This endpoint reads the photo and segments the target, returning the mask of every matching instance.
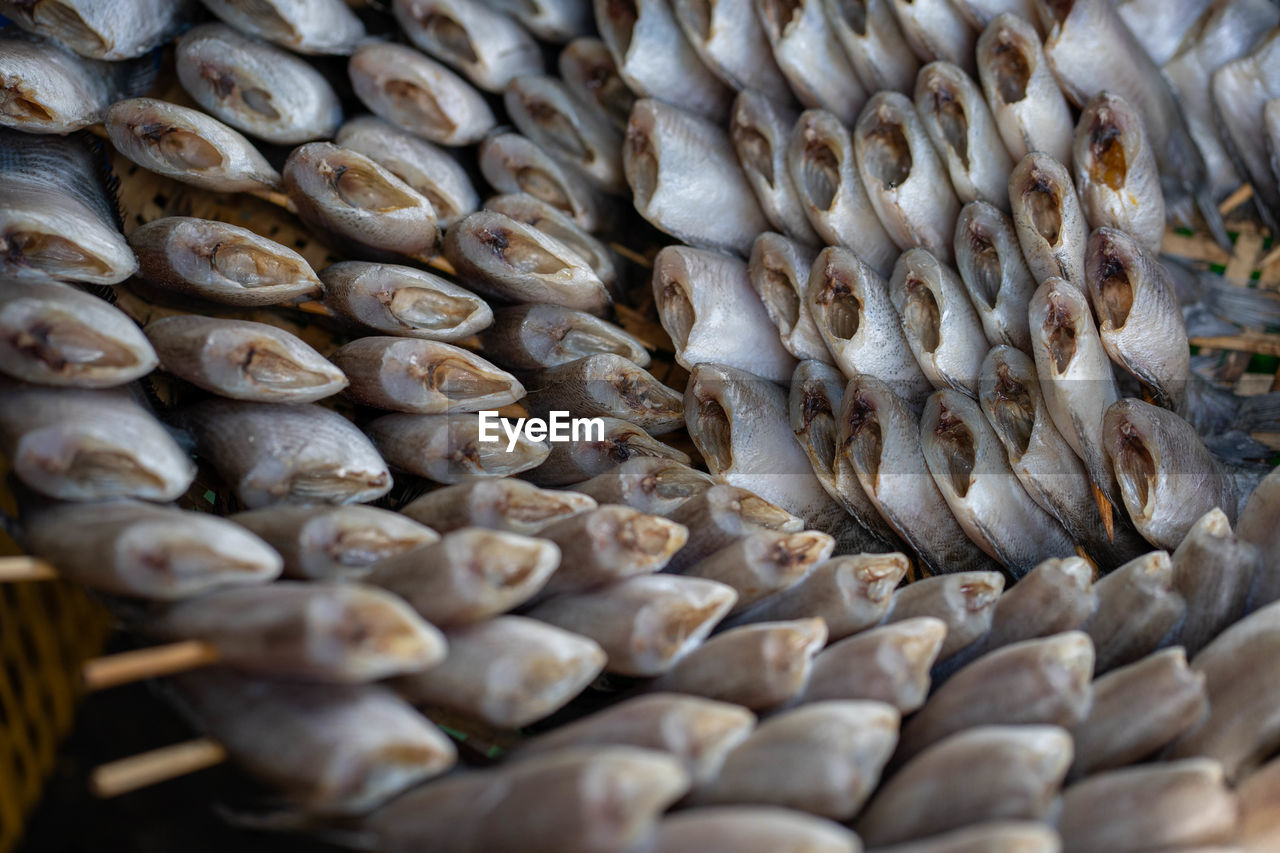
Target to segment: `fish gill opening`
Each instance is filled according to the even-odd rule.
[[[427,88],[411,81],[402,79],[391,79],[383,84],[383,91],[388,99],[398,108],[412,115],[414,119],[447,134],[456,131],[458,124],[448,113],[432,92]]]
[[[1119,425],[1119,445],[1116,457],[1116,476],[1127,499],[1131,499],[1131,513],[1136,506],[1140,518],[1150,517],[1157,473],[1157,465],[1142,436],[1132,422],[1124,421]]]
[[[569,264],[541,247],[532,239],[511,229],[499,227],[478,227],[472,235],[480,248],[489,250],[499,262],[518,273],[545,276],[554,275],[568,268]]]
[[[626,142],[630,150],[628,177],[632,186],[635,205],[639,210],[647,208],[657,188],[659,169],[658,155],[648,128],[639,126],[633,118],[626,131]]]
[[[784,37],[788,28],[801,16],[803,9],[803,0],[763,0],[760,7],[763,14],[763,21],[775,38]]]
[[[1118,255],[1113,252],[1105,252],[1100,260],[1098,272],[1100,302],[1099,306],[1104,319],[1112,328],[1118,330],[1124,327],[1134,302],[1134,290],[1126,266]]]
[[[756,128],[735,119],[731,128],[731,137],[734,147],[740,158],[744,169],[761,176],[771,188],[776,187],[773,163],[773,148],[768,138]]]
[[[639,11],[635,0],[605,0],[605,6],[606,14],[604,20],[600,22],[602,33],[607,35],[606,30],[610,31],[617,46],[617,55],[626,58],[634,35],[634,28],[639,18]]]
[[[694,497],[709,487],[704,474],[690,469],[681,464],[674,464],[653,474],[645,476],[641,482],[641,491],[665,500]]]
[[[510,377],[493,373],[482,367],[468,362],[461,358],[447,356],[442,358],[428,360],[425,364],[414,360],[410,362],[408,369],[411,375],[428,387],[444,395],[452,402],[484,397],[513,391],[513,386]]]
[[[196,134],[171,125],[160,123],[149,123],[132,126],[132,132],[140,141],[156,150],[158,157],[175,169],[201,171],[217,168],[223,165],[224,157],[215,146]]]
[[[619,465],[634,457],[671,459],[671,449],[650,436],[641,429],[630,425],[614,426],[606,435],[606,454],[612,464]]]
[[[164,477],[149,468],[133,454],[123,450],[105,446],[95,447],[75,447],[69,459],[53,459],[43,460],[53,474],[55,465],[63,479],[82,484],[92,484],[99,494],[134,494],[165,489],[167,485]]]
[[[385,489],[391,480],[387,473],[368,470],[353,469],[342,463],[317,462],[313,466],[296,471],[289,477],[276,497],[303,503],[340,503],[347,502],[370,490]]]
[[[1004,362],[997,369],[997,379],[992,398],[993,425],[1006,447],[1017,461],[1027,452],[1035,425],[1036,411],[1034,400],[1021,379],[1014,374],[1011,366]]]
[[[523,99],[523,105],[529,116],[547,135],[552,145],[572,159],[591,163],[595,159],[593,151],[575,125],[573,119],[556,106],[541,98],[527,95]]]
[[[818,304],[826,307],[823,318],[828,334],[840,340],[851,340],[859,333],[862,317],[863,303],[853,292],[848,283],[839,278],[839,274],[828,269],[828,280],[818,297]]]
[[[971,294],[976,297],[982,308],[994,310],[1003,281],[1003,269],[998,247],[984,227],[971,222],[967,234],[969,251],[967,258],[969,274],[966,278]]]
[[[736,514],[744,523],[770,530],[781,530],[793,522],[794,516],[772,503],[752,493],[743,491],[739,493],[733,502],[733,508]]]
[[[323,613],[333,619],[333,634],[342,648],[353,649],[359,654],[372,656],[416,659],[421,653],[424,645],[423,634],[410,619],[399,618],[381,597],[375,599],[357,596],[345,602],[337,612],[327,608],[314,608],[307,613],[312,619]]]
[[[634,415],[675,415],[683,412],[683,395],[677,393],[653,379],[646,371],[622,359],[612,360],[614,366],[602,377],[605,384],[612,387],[618,398]]]
[[[1057,25],[1064,23],[1071,13],[1075,5],[1075,0],[1043,0],[1040,6],[1048,15],[1053,23]]]
[[[734,462],[732,448],[732,428],[729,416],[719,401],[714,398],[698,399],[698,409],[694,427],[700,439],[699,448],[710,463],[712,472],[729,470]]]
[[[1077,347],[1077,337],[1075,324],[1076,318],[1071,306],[1064,301],[1060,294],[1050,294],[1049,303],[1049,311],[1044,323],[1044,329],[1047,333],[1045,341],[1050,356],[1054,363],[1055,372],[1059,375],[1063,375],[1075,355]]]
[[[876,402],[862,391],[855,391],[849,403],[846,425],[849,437],[846,441],[846,454],[866,480],[874,485],[878,481],[883,445],[883,434],[878,415]]]
[[[35,268],[59,278],[81,280],[87,276],[100,276],[109,273],[112,268],[110,263],[80,246],[70,239],[54,234],[35,231],[12,231],[0,237],[0,252],[8,264]]]
[[[945,81],[936,81],[942,84],[935,87],[932,92],[933,110],[947,145],[956,153],[965,169],[969,168],[970,164],[967,133],[969,128],[968,121],[964,106],[960,99]]]
[[[512,540],[504,536],[486,536],[480,538],[469,554],[459,555],[468,571],[495,589],[501,590],[520,586],[528,581],[538,570],[546,555],[544,548],[527,544],[513,545]]]
[[[475,64],[479,58],[469,33],[459,22],[450,16],[438,11],[431,11],[418,17],[418,22],[437,49],[446,55],[446,60],[463,65]]]
[[[139,360],[136,351],[108,334],[100,332],[91,325],[67,313],[45,308],[42,316],[26,318],[21,326],[9,333],[9,345],[23,357],[41,362],[50,372],[70,377],[96,370],[126,368],[137,364]]]
[[[1007,104],[1016,103],[1026,98],[1031,74],[1031,64],[1019,34],[1007,29],[1002,29],[991,53],[991,67],[997,90],[1002,101]]]
[[[708,622],[718,616],[724,606],[722,600],[718,598],[701,605],[690,603],[687,596],[670,595],[648,605],[636,623],[635,636],[645,638],[645,646],[651,649],[654,657],[663,660],[669,660],[694,637],[708,630]],[[614,804],[614,810],[621,810],[621,806]]]
[[[572,216],[574,212],[571,196],[562,184],[553,176],[536,166],[521,166],[514,171],[514,178],[520,190],[533,196]]]
[[[275,108],[272,103],[273,97],[267,90],[257,87],[239,88],[240,100],[248,109],[272,121],[278,121],[282,115]]]
[[[400,536],[365,519],[361,519],[359,524],[339,525],[321,548],[329,561],[346,567],[356,569],[370,566],[379,561],[428,543],[423,538]]]
[[[513,489],[504,493],[502,497],[496,504],[501,516],[527,524],[539,524],[560,519],[576,513],[580,508],[576,503],[560,497],[553,490],[538,490]]]
[[[359,164],[331,166],[325,162],[321,168],[329,171],[328,177],[334,191],[344,204],[353,208],[379,213],[385,213],[418,206],[418,199],[408,192],[394,185],[389,179],[372,168]]]
[[[479,306],[478,300],[459,297],[428,288],[413,287],[409,286],[381,292],[376,296],[393,318],[408,328],[440,331],[454,327],[473,315]]]
[[[279,285],[294,282],[306,276],[299,261],[281,256],[253,245],[218,241],[206,250],[210,267],[221,276],[244,288]]]
[[[867,36],[867,14],[866,3],[861,0],[834,0],[834,9],[850,29],[860,36]]]
[[[35,121],[40,122],[46,122],[52,120],[53,114],[39,103],[36,93],[27,91],[19,81],[7,82],[0,90],[0,114],[25,122]]]
[[[875,123],[865,133],[867,152],[866,168],[885,189],[893,189],[909,179],[913,163],[912,155],[909,143],[901,123],[877,113]]]
[[[976,439],[970,427],[957,415],[943,405],[933,429],[933,436],[944,454],[944,458],[947,468],[947,477],[954,492],[959,498],[965,498],[973,480],[973,472],[976,462]]]
[[[820,385],[815,388],[804,388],[801,406],[803,422],[802,434],[812,455],[825,471],[834,476],[838,437],[835,415],[831,402]]]
[[[678,348],[686,346],[693,326],[697,318],[696,312],[683,282],[662,273],[661,282],[657,306],[662,324]]]
[[[618,74],[611,63],[599,63],[586,71],[585,84],[596,100],[616,122],[624,126],[627,122],[636,97]]]
[[[678,10],[682,9],[685,13],[683,17],[686,23],[704,43],[711,37],[713,13],[713,0],[685,0],[685,2],[675,4]]]
[[[1057,184],[1047,175],[1038,168],[1033,168],[1022,191],[1022,198],[1025,208],[1035,230],[1051,247],[1059,244],[1062,228],[1062,200]]]
[[[840,188],[840,158],[834,146],[826,138],[806,133],[807,138],[803,156],[801,173],[803,188],[811,206],[820,211],[829,211]]]
[[[111,48],[112,44],[86,22],[76,9],[56,0],[36,0],[29,13],[31,20],[42,29],[56,34],[57,39],[66,43],[78,52],[87,55],[101,54]],[[20,7],[24,5],[32,6],[29,1],[12,4]]]
[[[908,275],[905,283],[907,298],[903,313],[903,323],[908,333],[913,336],[925,353],[934,353],[940,344],[940,311],[936,297],[926,281],[914,275]]]
[[[761,284],[763,302],[771,309],[780,332],[784,336],[794,329],[799,319],[800,311],[800,302],[794,285],[785,267],[773,264],[766,257]]]
[[[668,555],[677,535],[674,523],[664,519],[640,513],[629,516],[618,525],[612,538],[623,548],[630,552],[653,558],[658,558]]]
[[[1089,152],[1090,156],[1089,173],[1092,179],[1119,193],[1125,182],[1128,166],[1122,130],[1113,122],[1099,114],[1090,129],[1089,142]]]
[[[281,15],[272,0],[228,0],[228,5],[239,9],[243,15],[250,19],[260,28],[277,36],[297,40],[302,36],[291,22]]]
[[[298,390],[320,386],[335,379],[336,375],[310,369],[303,366],[274,343],[262,339],[255,342],[245,344],[237,361],[242,374],[252,383],[273,390]]]
[[[785,580],[803,573],[820,559],[825,549],[825,538],[819,531],[800,531],[777,538],[769,543],[765,560],[773,570],[773,574],[780,580]],[[792,637],[801,641],[796,644],[802,646],[809,644],[810,638],[797,631]],[[760,542],[758,538],[751,542]]]

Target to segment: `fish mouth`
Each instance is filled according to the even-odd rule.
[[[776,188],[773,160],[773,146],[769,139],[754,126],[736,116],[730,130],[731,139],[742,163],[743,168],[750,172],[759,175],[772,188]]]
[[[1017,103],[1026,98],[1032,72],[1026,49],[1022,43],[1019,34],[1005,27],[999,30],[990,55],[990,65],[1001,100],[1007,104]]]
[[[845,444],[845,452],[873,486],[878,483],[884,438],[876,401],[860,389],[853,391],[849,398],[845,423],[848,434]]]
[[[1077,317],[1073,306],[1059,293],[1055,291],[1048,296],[1048,311],[1043,327],[1045,333],[1044,342],[1053,361],[1056,374],[1060,376],[1064,375],[1069,367],[1077,349]]]
[[[205,581],[209,579],[236,580],[238,575],[242,581],[264,576],[264,565],[254,561],[239,559],[207,535],[194,536],[168,522],[153,521],[135,524],[125,533],[119,546],[120,552],[129,555],[129,563],[138,570],[171,584],[187,581]]]
[[[0,88],[0,113],[21,122],[48,122],[53,120],[53,113],[38,102],[36,94],[24,88],[20,80],[6,77],[2,80],[4,88]]]
[[[997,381],[994,389],[992,409],[994,427],[1005,441],[1015,450],[1018,460],[1027,452],[1036,421],[1036,408],[1034,400],[1023,381],[1015,375],[1011,366],[1005,362],[997,367]]]
[[[708,486],[705,476],[695,471],[691,471],[683,466],[673,465],[654,474],[647,475],[642,481],[641,491],[665,500],[694,497],[704,491]]]
[[[487,398],[495,395],[512,393],[514,389],[512,378],[493,374],[460,358],[446,356],[442,358],[431,359],[424,364],[413,359],[406,367],[408,374],[423,385],[442,394],[451,401],[461,401]]]
[[[1065,22],[1073,10],[1075,5],[1075,0],[1046,0],[1038,5],[1055,25],[1060,25]]]
[[[1128,272],[1128,266],[1120,255],[1117,248],[1108,242],[1101,251],[1097,264],[1097,285],[1100,297],[1098,306],[1102,315],[1104,326],[1117,331],[1124,327],[1134,304],[1134,288]]]
[[[575,502],[560,497],[552,490],[527,491],[523,489],[513,489],[506,492],[495,505],[502,516],[526,525],[540,525],[571,516],[581,509]]]
[[[88,25],[78,11],[56,0],[37,0],[34,4],[21,2],[8,4],[21,10],[25,6],[26,15],[35,25],[57,33],[57,38],[90,55],[100,55],[110,50],[114,46],[98,32]]]
[[[898,187],[910,177],[913,161],[910,145],[901,123],[885,116],[879,110],[874,116],[874,121],[864,132],[867,153],[866,168],[882,187],[889,190]]]
[[[971,290],[981,303],[981,307],[989,311],[995,308],[1003,281],[1003,271],[998,247],[987,229],[976,222],[970,222],[966,235],[968,241]]]
[[[416,662],[426,653],[430,645],[424,641],[424,634],[407,620],[401,618],[382,601],[358,600],[344,603],[337,611],[326,608],[309,609],[307,617],[321,635],[331,635],[339,648],[350,649],[354,655],[379,661]]]
[[[1059,243],[1062,230],[1062,196],[1060,188],[1050,175],[1034,166],[1021,192],[1022,200],[1033,226],[1042,239],[1052,247]]]
[[[629,552],[654,560],[668,557],[683,544],[683,539],[674,523],[662,518],[640,514],[628,518],[616,527],[609,539],[616,542],[619,546]]]
[[[409,80],[399,79],[392,79],[383,83],[382,87],[385,94],[391,101],[429,127],[446,134],[451,134],[457,131],[458,123],[448,114],[434,94],[427,88]]]
[[[506,537],[483,537],[466,555],[467,570],[485,584],[498,590],[518,588],[543,569],[554,553],[548,543],[536,540],[530,545],[516,545]]]
[[[0,256],[8,266],[39,269],[57,278],[77,279],[86,276],[100,277],[110,275],[114,269],[112,264],[67,237],[51,232],[32,229],[23,230],[13,229],[0,236]]]
[[[454,449],[451,455],[451,462],[477,475],[500,477],[524,471],[541,463],[549,455],[549,449],[544,443],[531,441],[522,435],[518,437],[515,447],[509,453],[502,442],[478,442],[478,434],[473,434],[467,437],[450,440]],[[471,422],[473,427],[479,422]]]
[[[344,503],[358,498],[373,491],[384,491],[392,484],[388,473],[350,469],[340,464],[323,464],[298,471],[277,487],[269,490],[276,496],[293,502],[306,503]]]
[[[472,316],[478,307],[474,301],[426,288],[402,287],[388,293],[384,292],[377,297],[391,315],[401,323],[411,328],[438,331],[456,327]]]
[[[943,404],[932,431],[935,439],[943,453],[947,469],[947,478],[954,493],[961,499],[965,498],[973,480],[973,473],[976,462],[976,439],[973,432],[965,422]]]
[[[1127,507],[1137,520],[1149,520],[1153,515],[1157,485],[1158,463],[1137,426],[1127,419],[1118,424],[1118,445],[1115,457],[1115,471]]]
[[[234,71],[223,66],[213,63],[206,63],[200,67],[199,75],[209,88],[210,92],[219,100],[237,110],[236,104],[271,121],[278,121],[282,116],[272,103],[273,99],[271,93],[263,88],[244,85]]]
[[[600,63],[587,70],[585,82],[589,90],[594,96],[597,102],[619,123],[626,125],[636,97],[610,64]]]
[[[814,131],[807,133],[801,172],[802,188],[811,206],[820,211],[830,211],[841,186],[840,171],[840,157],[830,140]]]
[[[915,275],[909,275],[905,282],[907,297],[903,312],[903,322],[906,329],[919,344],[924,353],[933,354],[940,344],[940,311],[936,296],[927,282]]]
[[[633,366],[608,371],[603,380],[614,392],[630,412],[638,416],[652,417],[675,416],[683,414],[683,397],[665,386],[655,381],[642,369]]]
[[[772,37],[776,40],[785,37],[789,28],[799,19],[803,10],[803,0],[763,0],[760,7],[762,21],[769,30]]]
[[[1128,168],[1123,131],[1112,119],[1108,110],[1100,110],[1088,130],[1088,144],[1089,158],[1088,171],[1092,179],[1116,192],[1120,191],[1125,182]]]
[[[217,148],[198,135],[174,126],[162,123],[151,122],[130,125],[130,130],[136,138],[158,153],[159,158],[174,168],[182,170],[206,171],[224,166],[224,158]]]
[[[469,33],[459,22],[449,15],[436,11],[430,11],[417,16],[418,23],[434,43],[436,49],[447,55],[446,61],[450,61],[464,65],[472,65],[478,62],[479,58]]]

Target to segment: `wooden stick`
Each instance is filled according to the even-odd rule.
[[[1189,343],[1206,348],[1236,350],[1275,356],[1280,356],[1280,335],[1275,335],[1253,332],[1247,332],[1238,335],[1206,337],[1192,337]]]
[[[1259,261],[1258,268],[1264,270],[1272,264],[1280,260],[1280,243],[1278,243]]]
[[[219,659],[219,653],[213,645],[203,641],[191,640],[111,655],[89,660],[82,666],[82,681],[85,689],[92,692],[146,679],[175,674],[213,664]]]
[[[285,193],[275,190],[259,189],[247,190],[247,194],[254,196],[289,212],[294,214],[298,213],[296,207],[292,201]]]
[[[1219,206],[1219,212],[1224,216],[1250,199],[1253,195],[1253,189],[1251,184],[1245,183],[1232,192]]]
[[[652,261],[648,258],[632,249],[616,242],[611,242],[607,246],[621,256],[642,267],[648,269],[652,269]]]
[[[314,300],[311,300],[299,303],[295,306],[299,311],[312,314],[332,317],[337,315],[328,306],[321,302]]]
[[[53,580],[59,576],[53,566],[48,563],[33,557],[25,556],[0,557],[0,583]]]
[[[143,753],[99,766],[92,773],[90,786],[95,796],[102,798],[114,797],[214,766],[226,760],[227,752],[219,743],[207,738],[200,738]]]

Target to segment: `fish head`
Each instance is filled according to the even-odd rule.
[[[978,42],[978,62],[1000,102],[1007,104],[1018,103],[1027,97],[1032,74],[1036,66],[1036,54],[1039,48],[1039,38],[1033,26],[1019,15],[1004,13],[993,19]]]
[[[1131,236],[1117,229],[1105,227],[1094,230],[1089,240],[1086,252],[1086,282],[1103,330],[1116,331],[1124,328],[1134,304],[1141,274],[1142,250]]]
[[[975,200],[965,205],[957,222],[954,243],[956,262],[971,296],[980,310],[991,311],[996,307],[1004,279],[1001,251],[1021,251],[1015,246],[1011,246],[1005,238],[1008,221],[999,210],[985,201]]]
[[[830,247],[822,251],[815,263],[810,279],[808,297],[819,326],[834,338],[841,341],[851,341],[857,337],[863,325],[864,300],[862,294],[864,277],[873,273],[852,252],[838,247]]]
[[[37,205],[12,204],[0,213],[0,275],[32,280],[63,280],[102,284],[115,284],[135,274],[139,263],[121,234],[101,222],[95,213],[71,199],[59,200],[53,204]]]
[[[1155,407],[1134,399],[1123,399],[1111,405],[1104,414],[1103,431],[1106,453],[1110,457],[1125,506],[1136,523],[1151,521],[1157,509],[1157,502],[1164,465],[1163,448],[1157,422],[1147,410]]]
[[[1086,334],[1086,325],[1092,322],[1089,305],[1083,294],[1073,285],[1063,279],[1054,277],[1045,280],[1033,298],[1030,307],[1031,323],[1035,345],[1049,355],[1054,376],[1064,377],[1071,371],[1077,351],[1077,340]]]
[[[798,158],[800,166],[795,187],[802,195],[807,206],[818,212],[831,212],[842,191],[844,165],[852,155],[851,143],[848,131],[835,115],[824,110],[812,109],[802,113],[793,131],[789,157],[793,160]]]
[[[903,252],[896,264],[890,283],[890,294],[901,317],[903,329],[914,350],[922,356],[929,356],[936,352],[942,343],[942,322],[944,302],[941,298],[940,264],[928,250],[917,247]]]
[[[948,389],[935,392],[927,399],[921,421],[921,447],[941,486],[963,501],[974,482],[974,474],[978,461],[981,433],[977,419],[983,418],[975,402],[960,392]]]
[[[1059,247],[1063,240],[1066,228],[1065,218],[1067,214],[1064,209],[1075,190],[1066,167],[1044,152],[1030,152],[1016,167],[1010,177],[1010,190],[1017,216],[1024,216],[1041,240],[1051,248]]]
[[[943,61],[935,61],[923,67],[918,74],[915,95],[922,119],[934,122],[941,133],[941,137],[967,170],[970,163],[970,153],[968,147],[969,120],[966,103],[972,96],[973,83],[968,78],[967,73],[954,64]]]
[[[1003,345],[992,349],[984,361],[979,387],[980,401],[991,425],[1004,446],[1012,462],[1017,463],[1028,450],[1037,425],[1037,417],[1041,403],[1039,384],[1034,362],[1023,352],[1011,346]]]
[[[858,121],[855,133],[859,161],[865,171],[886,190],[891,190],[906,182],[910,176],[913,164],[912,130],[908,123],[914,116],[914,105],[901,93],[885,91],[873,96],[864,109]]]

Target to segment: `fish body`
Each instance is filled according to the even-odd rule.
[[[800,0],[796,2],[780,2],[776,0],[753,0],[756,14],[771,47],[773,57],[800,102],[806,107],[827,110],[847,124],[852,124],[866,101],[868,93],[828,24],[821,0]]]
[[[27,31],[59,41],[86,58],[116,61],[140,56],[176,34],[194,17],[196,6],[195,0],[126,0],[120,3],[105,4],[91,0],[62,0],[35,2],[28,0],[5,0],[0,6],[0,14]]]
[[[584,36],[572,40],[560,53],[557,64],[560,78],[575,96],[584,104],[597,110],[608,119],[620,130],[625,130],[636,96],[629,88],[620,75],[607,45],[596,37]]]
[[[1077,128],[1073,149],[1074,168],[1083,212],[1093,228],[1109,227],[1128,232],[1149,252],[1159,253],[1165,225],[1164,199],[1154,155],[1146,139],[1141,117],[1122,98],[1101,91],[1085,105]]]
[[[978,198],[1002,209],[1008,208],[1008,176],[1013,166],[982,92],[969,74],[953,63],[938,61],[926,65],[919,73],[914,92],[916,109],[927,133],[945,164],[958,199],[963,205]]]
[[[1084,259],[1088,228],[1070,172],[1064,164],[1041,152],[1031,152],[1021,160],[1010,175],[1009,190],[1013,223],[1028,265],[1036,281],[1042,283],[1051,276],[1063,279],[1080,289],[1084,289]]]
[[[794,98],[786,78],[773,57],[769,42],[749,0],[676,0],[671,4],[675,18],[690,45],[705,65],[726,84],[739,92],[753,90],[778,103],[786,104]]]
[[[585,176],[568,166],[563,165],[530,140],[518,133],[498,131],[488,136],[479,145],[479,168],[488,183],[500,192],[510,194],[525,193],[553,207],[568,217],[579,227],[588,231],[601,231],[616,218],[608,197]]]
[[[729,128],[729,134],[740,165],[758,200],[762,211],[773,226],[795,240],[811,245],[821,241],[810,223],[787,164],[788,140],[796,117],[789,108],[779,105],[767,96],[752,90],[743,90],[735,100]]]
[[[511,80],[521,75],[539,73],[542,69],[542,58],[538,46],[529,33],[511,16],[478,0],[393,0],[392,10],[404,33],[418,48],[462,73],[476,86],[487,91],[501,92]]]
[[[891,0],[824,0],[823,4],[829,26],[833,29],[859,79],[872,91],[890,89],[909,94],[914,86],[919,63],[901,30]]]
[[[622,288],[618,278],[618,269],[613,251],[582,227],[565,212],[545,201],[527,193],[520,192],[489,197],[484,204],[484,209],[499,213],[532,227],[567,246],[587,263],[614,297],[621,296]]]
[[[394,413],[380,417],[365,426],[365,431],[389,464],[399,469],[439,483],[453,484],[480,477],[505,477],[535,468],[548,458],[549,448],[547,442],[530,440],[522,431],[511,449],[501,438],[501,431],[491,425],[491,433],[499,434],[499,440],[482,442],[479,418],[473,414],[433,415]]]
[[[1251,54],[1221,67],[1212,76],[1212,91],[1217,117],[1223,128],[1228,148],[1255,189],[1256,205],[1264,220],[1274,232],[1280,225],[1280,188],[1271,169],[1266,142],[1265,111],[1267,101],[1280,97],[1280,33],[1273,31]]]
[[[950,0],[892,0],[893,8],[907,43],[924,64],[940,60],[952,62],[970,72],[973,67],[975,34],[955,3]]]
[[[612,353],[625,358],[640,367],[648,366],[651,358],[641,342],[618,327],[592,315],[549,303],[535,303],[500,309],[496,314],[494,325],[480,335],[483,351],[512,370],[535,370],[562,365],[595,354]]]
[[[508,115],[522,133],[554,157],[579,170],[604,190],[617,194],[627,191],[621,155],[622,137],[616,128],[597,112],[587,108],[571,95],[570,89],[554,77],[538,74],[527,74],[512,79],[505,89],[503,99]]]
[[[472,352],[447,343],[388,336],[367,336],[352,341],[332,353],[331,360],[350,380],[346,395],[363,405],[386,410],[423,414],[457,413],[501,408],[524,396],[525,388],[515,377]]]
[[[980,321],[959,278],[953,270],[940,262],[925,249],[917,248],[902,252],[889,283],[889,295],[900,317],[903,333],[924,374],[936,388],[954,388],[976,397],[978,377],[988,346]]]
[[[832,358],[813,319],[805,297],[815,256],[810,247],[798,243],[774,232],[763,232],[755,241],[748,264],[748,278],[777,329],[784,348],[798,359],[814,359],[830,365]]]
[[[485,301],[471,292],[429,272],[405,266],[357,261],[342,261],[325,268],[320,274],[324,287],[325,304],[343,316],[370,330],[383,334],[432,340],[452,341],[468,337],[491,324],[495,315]]]
[[[957,221],[954,242],[956,266],[970,299],[980,319],[988,341],[992,346],[1013,345],[1027,353],[1032,345],[1026,308],[1036,289],[1037,283],[1025,261],[1017,234],[1009,216],[996,207],[980,200],[964,205]]]
[[[202,0],[205,6],[223,21],[241,31],[299,53],[349,55],[366,36],[364,25],[349,6],[340,0],[251,0]]]
[[[596,508],[596,500],[575,491],[542,489],[522,480],[510,478],[475,479],[434,490],[406,504],[401,510],[404,515],[443,533],[469,527],[478,527],[533,536],[544,527]]]
[[[150,87],[154,79],[154,72],[145,61],[110,63],[77,56],[55,44],[27,38],[0,38],[0,125],[27,132],[66,134],[101,121],[109,105],[115,100],[140,94]]]

